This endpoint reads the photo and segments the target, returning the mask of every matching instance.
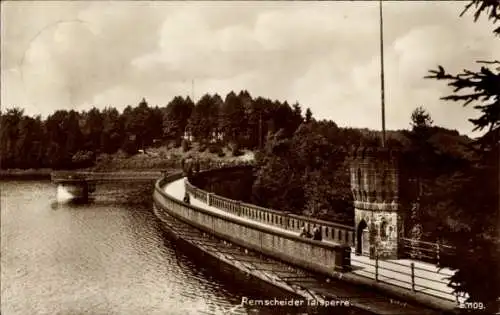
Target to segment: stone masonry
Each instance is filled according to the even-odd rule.
[[[380,259],[398,259],[398,250],[399,240],[404,231],[404,210],[407,204],[402,198],[401,189],[406,180],[402,170],[400,152],[392,149],[358,147],[351,152],[350,168],[351,188],[353,194],[355,211],[355,240],[356,254],[369,256],[374,259],[377,254]]]

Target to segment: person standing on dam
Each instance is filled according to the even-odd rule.
[[[190,204],[190,196],[188,192],[185,192],[185,194],[183,200],[184,203]]]
[[[321,227],[319,226],[315,226],[313,230],[313,240],[323,241],[322,240],[322,234]]]
[[[311,238],[312,236],[306,228],[305,224],[303,224],[301,228],[300,237]]]

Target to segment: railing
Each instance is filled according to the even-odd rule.
[[[271,209],[265,208],[219,196],[201,189],[192,185],[189,181],[185,181],[185,188],[187,192],[191,194],[197,199],[209,205],[229,212],[236,215],[289,230],[299,232],[304,225],[307,231],[311,231],[315,226],[320,227],[323,239],[340,244],[354,246],[354,228],[350,226],[335,223],[301,216]]]
[[[408,239],[409,238],[402,238],[400,239],[403,250],[403,255],[407,257],[412,259],[416,259],[427,262],[435,264],[439,264],[443,256],[453,256],[455,253],[455,248],[446,244],[442,244],[438,242],[434,243],[424,241]]]
[[[465,297],[460,297],[454,294],[452,288],[447,287],[448,282],[447,278],[453,274],[453,271],[439,271],[435,268],[423,265],[419,266],[412,262],[406,263],[384,260],[379,260],[377,255],[375,259],[370,259],[364,256],[351,256],[351,263],[355,274],[368,278],[373,279],[377,282],[385,283],[391,285],[432,296],[460,303],[464,301]]]
[[[254,164],[252,161],[243,161],[239,160],[231,161],[220,161],[208,159],[186,159],[181,162],[181,166],[184,171],[192,171],[196,172],[201,171],[217,170],[240,166],[250,166]]]

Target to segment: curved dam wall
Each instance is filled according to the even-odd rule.
[[[272,228],[241,218],[230,217],[185,203],[165,193],[164,186],[171,182],[182,178],[182,174],[173,174],[157,181],[154,192],[154,202],[157,209],[203,231],[236,244],[305,269],[328,275],[334,275],[339,271],[348,271],[350,266],[350,246],[338,245],[303,238],[293,235],[282,233]]]
[[[213,192],[212,185],[216,182],[220,185],[230,185],[235,178],[242,177],[248,178],[251,174],[252,170],[252,166],[237,166],[225,168],[209,170],[193,174],[185,184],[186,191],[192,194],[195,198],[215,207],[243,217],[296,232],[300,232],[301,227],[305,226],[311,233],[313,228],[317,226],[321,228],[323,239],[333,242],[350,246],[354,246],[354,227],[327,221],[312,218],[266,208],[220,196],[203,189],[207,189]]]

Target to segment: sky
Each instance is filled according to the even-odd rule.
[[[113,106],[121,110],[128,105],[137,105],[144,96],[150,105],[166,106],[175,95],[200,97],[206,93],[225,95],[231,91],[247,90],[254,97],[258,96],[301,104],[304,109],[309,107],[317,119],[331,119],[341,126],[381,129],[379,18],[378,1],[284,2],[193,2],[58,1],[3,1],[1,9],[1,108],[22,107],[28,115],[40,114],[44,117],[58,109],[85,110]],[[420,105],[430,112],[435,124],[471,135],[472,125],[466,120],[477,115],[476,110],[439,99],[452,91],[444,81],[423,79],[428,70],[441,65],[450,71],[480,68],[474,61],[499,59],[500,40],[494,38],[492,23],[483,18],[475,24],[471,14],[459,17],[466,2],[416,1],[395,1],[383,3],[386,101],[386,129],[408,128],[411,112]]]

